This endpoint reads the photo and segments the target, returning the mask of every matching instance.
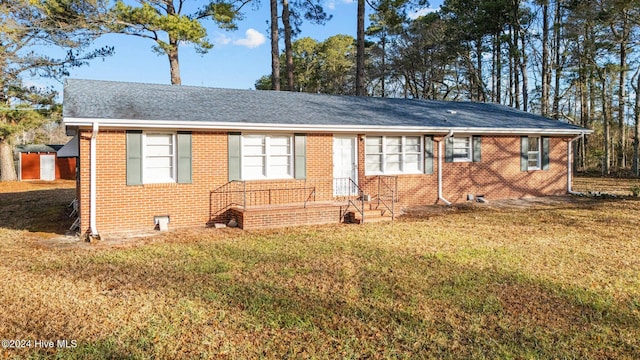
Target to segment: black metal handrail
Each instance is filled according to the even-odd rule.
[[[378,204],[378,209],[382,205],[388,210],[390,211],[392,220],[393,221],[395,217],[394,205],[396,201],[397,183],[397,177],[393,177],[395,185],[395,190],[391,188],[383,178],[382,180],[382,176],[378,176],[378,192],[377,196]],[[390,200],[390,205],[384,200]],[[390,192],[390,196],[386,195]]]
[[[269,183],[238,180],[230,181],[210,192],[210,218],[213,219],[224,214],[230,208],[235,207],[245,210],[249,207],[253,206],[300,203],[306,208],[310,202],[315,202],[319,199],[343,202],[347,206],[341,215],[343,219],[347,209],[351,206],[362,216],[362,222],[364,222],[364,192],[352,178],[321,178],[319,179],[293,180],[288,184],[280,182]]]
[[[344,217],[348,212],[349,208],[352,204],[356,211],[360,213],[361,217],[361,224],[364,224],[365,220],[364,201],[364,193],[363,191],[352,178],[348,178],[349,192],[351,196],[347,196],[347,206],[344,210],[343,215],[343,221]],[[358,196],[354,199],[360,203],[360,208],[353,199],[354,195]],[[355,195],[353,190],[356,190]],[[339,178],[335,180],[340,180]]]

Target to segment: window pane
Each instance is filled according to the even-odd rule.
[[[144,142],[145,146],[144,151],[144,171],[143,175],[145,183],[154,183],[171,182],[175,181],[174,176],[174,134],[145,134],[145,138]]]
[[[262,156],[247,156],[243,158],[243,165],[248,166],[264,166],[264,162],[265,158]]]
[[[401,169],[401,155],[397,155],[389,154],[385,156],[385,172],[399,172]]]
[[[381,155],[373,154],[374,155],[369,154],[367,155],[366,156],[366,171],[369,172],[381,172],[382,168],[382,157]]]
[[[366,140],[366,152],[367,154],[382,153],[382,137],[375,136],[373,137],[367,137]]]
[[[281,145],[275,146],[272,143],[270,151],[271,155],[288,155],[290,152],[290,148],[288,145],[282,146]]]
[[[273,166],[288,166],[289,164],[289,157],[287,156],[272,156],[270,160],[270,164]]]
[[[165,182],[173,180],[172,175],[172,168],[149,168],[145,169],[145,182]]]
[[[457,138],[453,137],[453,159],[462,159],[469,160],[471,157],[471,151],[470,147],[471,143],[469,137],[463,137]]]
[[[171,145],[150,145],[152,146],[147,146],[146,151],[147,156],[171,156],[172,154],[172,149]]]
[[[529,152],[528,155],[528,165],[529,167],[538,168],[540,167],[539,160],[539,152]]]
[[[172,158],[170,157],[148,157],[146,160],[146,167],[150,168],[165,167],[172,167]]]
[[[269,176],[270,178],[277,177],[286,177],[290,176],[289,171],[289,167],[287,166],[274,166],[272,165],[269,170]]]
[[[420,155],[418,154],[407,154],[405,157],[405,161],[404,170],[405,172],[410,171],[419,171],[420,169]]]
[[[539,151],[539,137],[529,137],[528,141],[529,151]]]
[[[455,138],[454,136],[453,140],[454,148],[469,148],[469,139],[468,137],[460,138]]]
[[[402,151],[402,138],[400,137],[387,137],[386,139],[386,143],[385,145],[387,154],[388,153],[401,153]]]
[[[146,137],[146,144],[149,145],[172,145],[173,134],[147,134]]]
[[[244,135],[242,141],[243,139],[243,145],[247,145],[262,146],[264,145],[264,139],[265,137],[261,135]]]
[[[270,142],[271,146],[283,146],[288,147],[290,138],[289,137],[279,136],[273,136],[271,137],[270,138]]]
[[[264,148],[261,146],[255,146],[251,145],[253,146],[244,146],[243,153],[243,154],[248,156],[257,155],[263,155],[264,153]]]
[[[264,167],[262,166],[243,166],[242,174],[242,178],[245,179],[259,179],[264,178],[265,174],[264,173]]]
[[[405,142],[405,153],[418,153],[421,151],[420,148],[420,138],[418,137],[406,137]]]
[[[456,158],[464,159],[465,158],[469,158],[469,153],[468,149],[465,148],[461,149],[455,149],[454,147],[453,152],[453,157]]]

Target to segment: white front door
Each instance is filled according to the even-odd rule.
[[[55,180],[55,155],[40,155],[40,180],[45,180],[50,181]]]
[[[333,149],[333,167],[334,189],[334,196],[347,196],[357,194],[355,187],[351,185],[350,178],[357,184],[357,142],[355,136],[342,137],[334,136]]]

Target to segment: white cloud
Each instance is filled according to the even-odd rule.
[[[355,0],[328,0],[325,5],[329,10],[335,10],[337,3],[346,4],[350,4],[355,2]]]
[[[413,20],[417,19],[419,17],[435,12],[439,10],[439,8],[435,8],[427,7],[428,8],[423,8],[409,14],[408,15],[409,18]]]
[[[229,44],[232,40],[232,39],[228,37],[223,34],[221,34],[215,38],[214,42],[217,44],[221,45],[225,45]]]
[[[258,31],[250,27],[245,33],[245,38],[239,39],[234,41],[233,44],[243,46],[250,48],[254,48],[261,45],[266,42],[266,37]]]

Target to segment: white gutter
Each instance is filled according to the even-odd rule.
[[[441,133],[450,129],[450,127],[416,126],[389,126],[367,125],[321,125],[299,124],[265,123],[235,122],[188,121],[154,120],[126,119],[108,119],[74,118],[64,118],[65,126],[91,127],[94,122],[99,121],[102,128],[127,129],[126,128],[198,130],[241,131],[250,131],[291,132],[361,133],[365,132],[372,133],[378,132],[383,133],[411,133],[415,132],[428,133]],[[551,135],[561,136],[574,135],[584,130],[581,129],[553,129],[531,128],[512,128],[508,129],[502,128],[474,127],[455,127],[456,133],[483,135],[484,134],[508,135],[512,134],[523,135]],[[585,131],[589,134],[593,131]]]
[[[98,122],[92,122],[92,134],[90,142],[90,229],[92,237],[99,237],[96,224],[96,200],[97,196],[96,187],[96,171],[97,167],[96,162],[96,139],[99,128]]]
[[[582,133],[569,141],[568,143],[567,152],[567,192],[568,194],[577,195],[584,195],[583,193],[579,192],[574,192],[572,189],[572,145],[573,141],[574,141],[581,138],[586,134]]]
[[[443,160],[444,144],[446,139],[453,136],[453,130],[449,130],[448,134],[443,137],[438,143],[439,148],[438,149],[438,199],[443,202],[447,205],[452,205],[449,201],[443,197],[442,182],[443,184],[442,175]]]

